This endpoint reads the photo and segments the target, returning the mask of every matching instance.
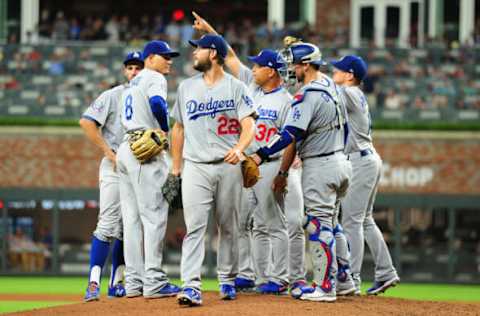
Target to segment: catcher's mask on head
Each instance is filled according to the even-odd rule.
[[[318,47],[313,44],[309,43],[295,43],[288,47],[279,51],[279,59],[286,65],[278,70],[288,85],[289,84],[296,84],[296,79],[294,70],[292,66],[296,64],[313,64],[319,66],[326,65],[322,58],[322,55]]]

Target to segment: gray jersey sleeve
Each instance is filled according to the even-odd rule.
[[[165,100],[167,100],[167,82],[164,76],[158,73],[153,72],[152,77],[148,83],[147,89],[146,94],[147,92],[147,97],[150,98],[154,96],[160,96]]]
[[[256,113],[256,107],[254,103],[250,92],[245,84],[240,81],[237,90],[235,102],[237,105],[238,120],[240,121],[246,117]]]
[[[240,67],[238,78],[239,80],[243,82],[248,86],[253,83],[253,75],[251,69],[250,69],[243,64],[241,64]]]
[[[99,124],[100,126],[104,125],[110,112],[110,108],[112,101],[112,95],[111,90],[105,91],[93,101],[89,107],[85,111],[82,116],[82,117],[93,120]]]
[[[284,125],[292,126],[300,129],[306,131],[309,125],[312,118],[313,114],[314,107],[308,103],[308,99],[312,95],[298,94],[294,97],[291,108],[290,108]]]
[[[183,98],[182,93],[183,95],[183,81],[178,87],[174,105],[172,111],[171,115],[175,120],[176,121],[182,124],[183,124],[183,119],[182,112],[183,108],[181,105],[181,101]]]

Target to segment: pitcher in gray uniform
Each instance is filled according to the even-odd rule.
[[[341,90],[345,97],[349,119],[350,132],[345,152],[351,161],[353,172],[352,181],[346,196],[342,203],[342,224],[350,245],[351,253],[351,269],[356,287],[356,294],[360,294],[361,279],[360,275],[363,258],[365,240],[373,256],[375,267],[375,278],[373,286],[367,290],[367,294],[377,294],[383,292],[400,281],[391,259],[388,248],[379,229],[372,216],[373,206],[380,177],[382,161],[373,146],[371,134],[371,120],[368,105],[365,96],[359,87],[367,72],[367,66],[361,57],[350,55],[344,57],[340,60],[331,63],[335,68],[333,78],[337,84],[343,86]]]
[[[336,300],[335,284],[336,270],[335,240],[333,233],[333,223],[338,202],[345,195],[351,174],[351,167],[344,153],[345,123],[346,114],[340,102],[335,83],[327,76],[319,72],[319,68],[323,63],[319,48],[310,43],[296,43],[281,51],[281,55],[288,65],[287,76],[295,78],[304,85],[294,97],[285,126],[269,145],[259,149],[253,157],[259,163],[266,161],[275,153],[286,147],[279,173],[274,180],[275,191],[282,192],[286,185],[285,175],[294,159],[296,149],[303,162],[302,182],[306,215],[303,223],[309,235],[309,251],[312,259],[315,287],[300,290],[299,299],[330,302]]]
[[[160,41],[151,41],[145,45],[143,52],[145,67],[130,83],[130,87],[123,92],[122,97],[121,123],[126,132],[125,136],[118,150],[117,164],[120,177],[120,193],[121,205],[124,228],[124,244],[126,269],[125,273],[127,297],[143,296],[147,298],[155,298],[171,296],[175,296],[180,290],[177,286],[170,284],[166,275],[162,268],[162,256],[164,240],[167,225],[168,205],[163,196],[161,189],[167,178],[168,170],[165,153],[159,154],[146,163],[142,164],[134,157],[129,145],[129,136],[134,131],[150,129],[160,129],[167,133],[168,128],[167,82],[164,76],[169,73],[173,58],[180,54],[172,51],[166,42]]]
[[[220,298],[227,300],[236,299],[234,280],[238,272],[237,216],[240,206],[242,186],[242,177],[239,161],[245,158],[242,153],[249,145],[255,136],[255,107],[246,85],[223,71],[224,60],[227,54],[227,44],[221,36],[208,34],[189,42],[196,48],[193,53],[194,68],[202,73],[183,81],[179,86],[173,116],[176,121],[172,133],[172,174],[177,175],[182,174],[182,196],[184,208],[184,216],[187,232],[182,245],[181,274],[183,289],[177,297],[180,305],[196,306],[202,304],[201,291],[201,269],[205,253],[205,236],[209,213],[214,210],[219,231],[219,241],[217,255],[217,270],[220,287]]]
[[[127,83],[112,88],[104,92],[87,108],[79,122],[88,139],[103,151],[105,155],[100,164],[99,177],[100,200],[97,227],[93,233],[90,254],[90,267],[89,282],[86,292],[85,301],[94,301],[100,298],[100,281],[102,269],[109,253],[111,243],[113,242],[111,275],[108,290],[108,297],[125,297],[125,290],[123,284],[124,277],[123,232],[120,206],[119,185],[118,175],[115,169],[116,159],[116,152],[123,136],[123,132],[120,122],[120,99],[123,92],[127,87]],[[141,52],[130,52],[124,60],[124,74],[128,81],[134,78],[143,67],[143,61]]]
[[[245,206],[239,216],[239,273],[235,281],[236,288],[242,290],[250,290],[255,286],[250,247],[250,225],[253,232],[253,264],[255,268],[257,291],[263,294],[282,294],[287,293],[289,278],[294,288],[305,284],[304,256],[305,242],[301,221],[303,206],[300,181],[291,181],[289,193],[286,197],[275,195],[271,188],[272,181],[279,170],[281,151],[271,157],[270,162],[260,165],[261,180],[251,189],[244,189],[244,204],[250,203],[250,206]],[[246,153],[253,153],[261,147],[267,145],[276,133],[283,127],[292,97],[283,86],[283,81],[277,70],[284,65],[279,62],[278,53],[269,49],[264,49],[256,56],[247,58],[255,64],[251,70],[244,65],[237,56],[233,49],[229,46],[225,63],[232,74],[247,85],[251,93],[259,115],[256,125],[257,131],[254,141]],[[194,12],[194,28],[200,31],[216,34],[216,30],[204,19]],[[292,176],[298,178],[299,174],[296,168]],[[290,209],[284,209],[286,204],[290,205]],[[289,242],[289,236],[292,236],[292,243]],[[287,227],[286,215],[289,219]],[[249,221],[254,221],[252,226]]]

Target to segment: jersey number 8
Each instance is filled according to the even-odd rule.
[[[125,116],[127,120],[131,120],[131,119],[133,115],[133,111],[132,102],[133,100],[132,95],[129,94],[126,98],[125,103]]]

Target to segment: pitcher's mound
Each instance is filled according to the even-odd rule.
[[[99,302],[79,303],[56,307],[41,309],[18,313],[20,315],[96,315],[100,316],[115,315],[166,315],[170,316],[197,315],[221,316],[228,315],[257,315],[262,316],[273,315],[277,316],[282,315],[306,316],[311,315],[343,315],[347,316],[358,315],[370,316],[375,315],[425,315],[429,316],[448,315],[480,315],[480,303],[474,303],[417,301],[410,300],[368,296],[339,298],[333,303],[323,303],[295,300],[288,296],[276,296],[240,293],[235,301],[220,301],[217,292],[203,292],[203,305],[198,307],[180,307],[175,298],[150,299],[138,298],[109,299],[103,296]]]

